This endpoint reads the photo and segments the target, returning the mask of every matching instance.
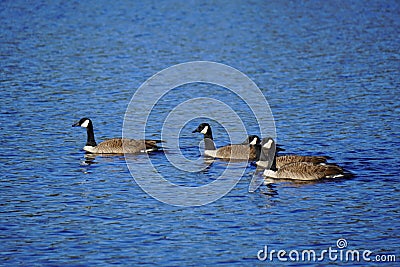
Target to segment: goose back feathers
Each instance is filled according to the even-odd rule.
[[[282,156],[276,156],[276,166],[277,168],[281,168],[283,166],[291,163],[300,162],[308,162],[314,164],[318,164],[325,163],[327,162],[327,158],[322,156],[311,156],[291,155],[284,155]]]

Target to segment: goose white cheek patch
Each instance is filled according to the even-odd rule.
[[[210,127],[206,126],[205,126],[201,132],[202,134],[206,134],[208,132],[208,128]]]
[[[273,141],[272,140],[268,140],[268,142],[262,146],[265,148],[270,149],[272,145]]]
[[[87,128],[89,123],[89,120],[85,120],[81,125],[81,127]]]
[[[251,141],[250,145],[256,145],[257,141],[257,138],[254,138],[253,141]]]

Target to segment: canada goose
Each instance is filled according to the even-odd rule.
[[[332,178],[343,177],[344,173],[343,169],[338,166],[334,165],[325,165],[315,164],[311,162],[295,162],[284,165],[278,168],[276,164],[277,160],[275,148],[275,141],[271,138],[267,138],[269,139],[263,140],[262,145],[260,159],[261,161],[272,162],[272,164],[270,168],[264,171],[263,175],[272,178],[284,179],[307,180],[316,180],[324,178]]]
[[[216,149],[213,139],[211,127],[208,123],[201,123],[192,133],[198,132],[204,134],[205,150],[204,152],[206,156],[217,158],[225,159],[244,160],[253,160],[258,157],[257,152],[255,146],[260,144],[260,139],[257,135],[250,136],[246,139],[248,143],[245,142],[241,144],[237,144],[229,145]]]
[[[88,118],[83,118],[79,120],[79,121],[72,125],[73,128],[79,126],[87,129],[87,140],[86,145],[82,148],[87,152],[97,154],[113,154],[136,153],[154,151],[160,148],[156,145],[162,141],[158,140],[140,140],[117,138],[109,139],[97,144],[95,140],[94,134],[93,125],[92,121]]]

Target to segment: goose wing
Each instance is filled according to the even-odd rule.
[[[292,163],[282,166],[277,172],[277,178],[283,178],[301,180],[316,180],[324,178],[336,177],[343,174],[343,169],[338,166],[334,165],[316,165],[312,163],[308,162],[296,162]]]
[[[127,139],[123,139],[125,153],[136,153],[154,151],[158,150],[159,148],[156,144],[162,142],[159,140],[147,140],[139,139],[141,140]]]
[[[237,144],[235,145],[230,145],[219,148],[216,153],[216,157],[218,158],[233,159],[246,160],[250,158],[250,145]],[[255,155],[255,150],[254,153]]]
[[[95,147],[95,153],[110,154],[136,153],[158,150],[157,142],[158,143],[162,142],[159,140],[138,140],[130,139],[117,138],[109,139],[102,142]]]
[[[296,162],[307,162],[315,164],[325,163],[327,162],[327,158],[322,156],[310,156],[290,155],[285,155],[283,156],[278,156],[276,159],[277,168],[279,168],[285,165]]]
[[[123,150],[122,139],[120,138],[114,138],[112,139],[108,139],[100,143],[95,147],[95,151],[96,153],[107,154],[123,154]]]

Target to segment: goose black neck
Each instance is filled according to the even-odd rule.
[[[89,122],[88,126],[87,127],[87,141],[86,146],[97,146],[96,142],[95,141],[93,126],[92,122]]]
[[[211,128],[209,127],[207,131],[204,135],[205,150],[216,150],[215,143],[214,145],[213,138]]]
[[[271,148],[269,153],[270,155],[273,154],[273,159],[272,164],[270,168],[270,170],[275,171],[277,171],[278,170],[276,166],[277,151],[275,145],[275,143],[272,148]]]
[[[206,138],[205,136],[204,140],[205,150],[216,150],[216,148],[212,138],[210,139],[211,138]]]
[[[206,138],[213,140],[213,137],[211,127],[208,127],[208,129],[206,133],[204,135],[204,139],[208,139]]]
[[[270,168],[270,170],[275,171],[277,171],[276,162],[277,154],[275,151],[274,155],[275,153],[274,157],[273,162]]]
[[[271,149],[271,148],[266,151],[265,151],[261,145],[255,145],[256,151],[257,159],[261,161],[270,161],[273,156],[272,164],[269,169],[273,171],[277,171],[276,163],[277,153],[276,149],[274,148]]]
[[[257,144],[252,146],[254,147],[255,148],[256,156],[256,161],[263,160],[264,157],[261,154],[261,149],[262,149],[261,145]],[[250,145],[251,148],[252,145]]]

